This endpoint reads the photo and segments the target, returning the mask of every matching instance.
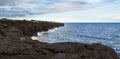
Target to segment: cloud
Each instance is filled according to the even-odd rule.
[[[85,2],[68,0],[35,0],[37,1],[31,0],[1,0],[0,3],[0,17],[19,17],[23,16],[21,17],[28,15],[43,14],[52,13],[56,12],[60,12],[72,10],[75,10],[88,8],[91,6]]]
[[[68,11],[79,10],[83,10],[95,7],[97,4],[98,6],[98,4],[103,2],[103,0],[0,0],[0,17],[24,17],[28,15],[32,15],[43,14],[53,13],[62,12]]]
[[[13,8],[10,9],[0,8],[0,17],[24,17],[29,14],[30,14],[30,12],[19,8],[15,8],[11,9]]]
[[[31,8],[32,5],[33,7],[33,4],[30,4],[26,2],[29,0],[0,0],[0,17],[25,17],[26,15],[30,15],[31,13],[29,9]]]
[[[0,0],[0,6],[14,6],[18,5],[27,1],[28,0]]]
[[[86,0],[86,2],[94,4],[95,3],[101,3],[103,1],[101,0]]]
[[[63,3],[59,3],[51,5],[41,9],[40,10],[38,13],[48,13],[61,12],[66,11],[77,10],[86,9],[91,7],[93,6],[89,4],[84,2],[65,2]]]

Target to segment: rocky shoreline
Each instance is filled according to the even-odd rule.
[[[53,44],[48,43],[44,43],[36,40],[32,40],[31,37],[32,36],[37,34],[37,32],[46,31],[47,31],[56,27],[64,26],[64,24],[62,23],[49,22],[41,21],[37,21],[31,20],[33,21],[19,20],[12,20],[4,18],[5,19],[0,19],[0,59],[119,59],[117,55],[113,49],[112,48],[105,45],[103,45],[99,43],[90,44],[76,43],[72,42],[56,43],[51,43]]]

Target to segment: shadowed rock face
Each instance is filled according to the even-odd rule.
[[[29,37],[34,35],[38,32],[44,31],[48,31],[50,29],[61,26],[63,26],[65,25],[61,23],[45,22],[39,22],[35,23],[37,22],[25,21],[18,21],[4,20],[0,20],[0,59],[119,59],[115,52],[112,48],[109,47],[98,43],[92,44],[75,43],[71,42],[58,43],[54,43],[52,44],[40,42],[36,40],[33,40]]]
[[[52,29],[56,27],[63,26],[65,25],[61,23],[50,22],[40,21],[35,21],[37,22],[33,21],[35,22],[31,21],[27,21],[23,20],[25,21],[15,20],[0,20],[0,27],[1,27],[9,31],[9,30],[12,31],[16,32],[17,31],[22,31],[18,33],[20,33],[25,36],[29,36],[30,37],[37,34],[37,32],[45,31],[49,31],[47,30]]]

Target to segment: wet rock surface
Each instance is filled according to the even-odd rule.
[[[37,32],[46,31],[48,31],[50,29],[61,26],[63,26],[65,25],[61,23],[47,22],[42,22],[42,21],[35,23],[37,22],[25,21],[26,20],[22,21],[14,20],[15,21],[9,20],[0,20],[0,59],[119,59],[115,52],[112,48],[105,45],[103,45],[99,43],[90,44],[76,43],[71,42],[57,43],[51,43],[53,44],[41,42],[36,40],[32,40],[30,37],[34,35],[36,35]]]

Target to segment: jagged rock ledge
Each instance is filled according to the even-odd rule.
[[[62,23],[49,22],[41,21],[33,21],[35,20],[30,21],[22,20],[24,21],[16,20],[11,20],[4,18],[5,19],[0,19],[0,59],[119,59],[114,50],[111,48],[107,46],[103,45],[99,43],[90,44],[76,43],[71,42],[57,43],[52,43],[54,44],[40,42],[36,40],[32,40],[30,37],[34,35],[38,32],[45,31],[49,31],[47,30],[52,29],[56,27],[64,26],[64,24]]]

